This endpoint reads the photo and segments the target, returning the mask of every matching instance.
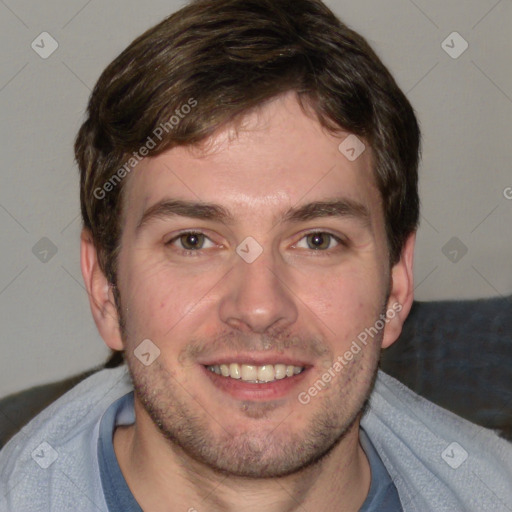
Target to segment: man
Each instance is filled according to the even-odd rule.
[[[379,353],[396,340],[413,301],[413,253],[419,210],[417,175],[420,136],[413,110],[382,63],[361,37],[342,24],[322,3],[314,0],[197,0],[136,39],[102,74],[90,98],[87,118],[76,139],[75,152],[81,175],[81,204],[84,227],[81,239],[82,271],[96,325],[109,348],[124,352],[127,366],[94,374],[43,412],[0,452],[3,510],[220,511],[469,511],[512,510],[512,449],[504,440],[433,405],[378,371]]]

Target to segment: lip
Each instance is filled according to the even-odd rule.
[[[305,368],[300,374],[271,382],[254,383],[228,377],[224,377],[209,370],[205,366],[201,365],[203,371],[217,389],[229,395],[237,400],[263,401],[276,400],[284,398],[292,392],[294,388],[299,386],[309,372],[309,368]]]
[[[229,395],[237,400],[248,401],[265,401],[281,399],[291,394],[294,388],[299,387],[309,372],[309,367],[306,367],[300,374],[271,382],[265,383],[252,383],[219,375],[207,369],[206,365],[200,365],[203,371],[217,389]],[[229,359],[230,362],[238,362],[235,360]],[[296,366],[304,366],[297,363]],[[271,364],[267,358],[266,362]],[[247,359],[243,360],[248,363]],[[283,362],[283,358],[279,361]]]
[[[274,353],[266,353],[264,352],[254,353],[249,352],[244,354],[240,353],[236,354],[216,355],[215,358],[204,360],[197,360],[198,363],[204,366],[210,366],[233,363],[260,366],[270,364],[274,365],[279,364],[291,365],[306,368],[312,367],[311,363],[299,358],[292,357],[289,355]]]

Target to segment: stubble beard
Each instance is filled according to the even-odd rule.
[[[294,428],[293,413],[277,427],[267,428],[258,425],[273,408],[272,403],[245,403],[244,408],[246,418],[254,418],[252,429],[232,435],[229,423],[231,414],[225,414],[210,407],[206,411],[158,360],[146,368],[131,353],[126,356],[136,396],[153,422],[168,442],[171,450],[183,460],[183,454],[192,461],[224,475],[251,478],[271,478],[282,477],[302,471],[320,462],[334,450],[362,415],[374,385],[378,369],[378,352],[372,347],[366,347],[367,354],[362,354],[359,361],[354,361],[333,379],[331,388],[320,392],[327,394],[320,400],[313,398],[308,406],[297,403],[296,407],[316,407],[316,411],[308,416],[307,423],[299,430]],[[375,346],[380,346],[380,339],[374,339]]]

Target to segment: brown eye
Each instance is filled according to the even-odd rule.
[[[339,238],[332,234],[325,232],[314,232],[308,234],[304,236],[302,240],[306,240],[306,247],[302,246],[301,248],[306,248],[311,250],[318,251],[316,250],[324,251],[335,248],[336,246],[340,245],[341,241]]]
[[[179,234],[165,243],[166,246],[170,247],[175,254],[182,256],[202,256],[206,250],[215,248],[216,244],[208,236],[203,233],[195,231],[184,231]]]
[[[196,250],[202,248],[205,240],[205,235],[201,233],[195,233],[189,232],[191,233],[185,233],[178,237],[179,240],[182,246],[185,250]]]

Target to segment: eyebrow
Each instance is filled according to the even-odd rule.
[[[227,224],[233,224],[235,220],[234,216],[225,208],[218,204],[181,200],[163,199],[145,210],[136,226],[136,232],[140,231],[144,226],[154,220],[177,216],[221,222]],[[352,218],[358,221],[366,228],[370,228],[370,213],[368,208],[362,203],[346,198],[333,199],[335,200],[314,201],[300,206],[292,207],[286,211],[278,222],[283,223],[295,223],[328,217]]]

